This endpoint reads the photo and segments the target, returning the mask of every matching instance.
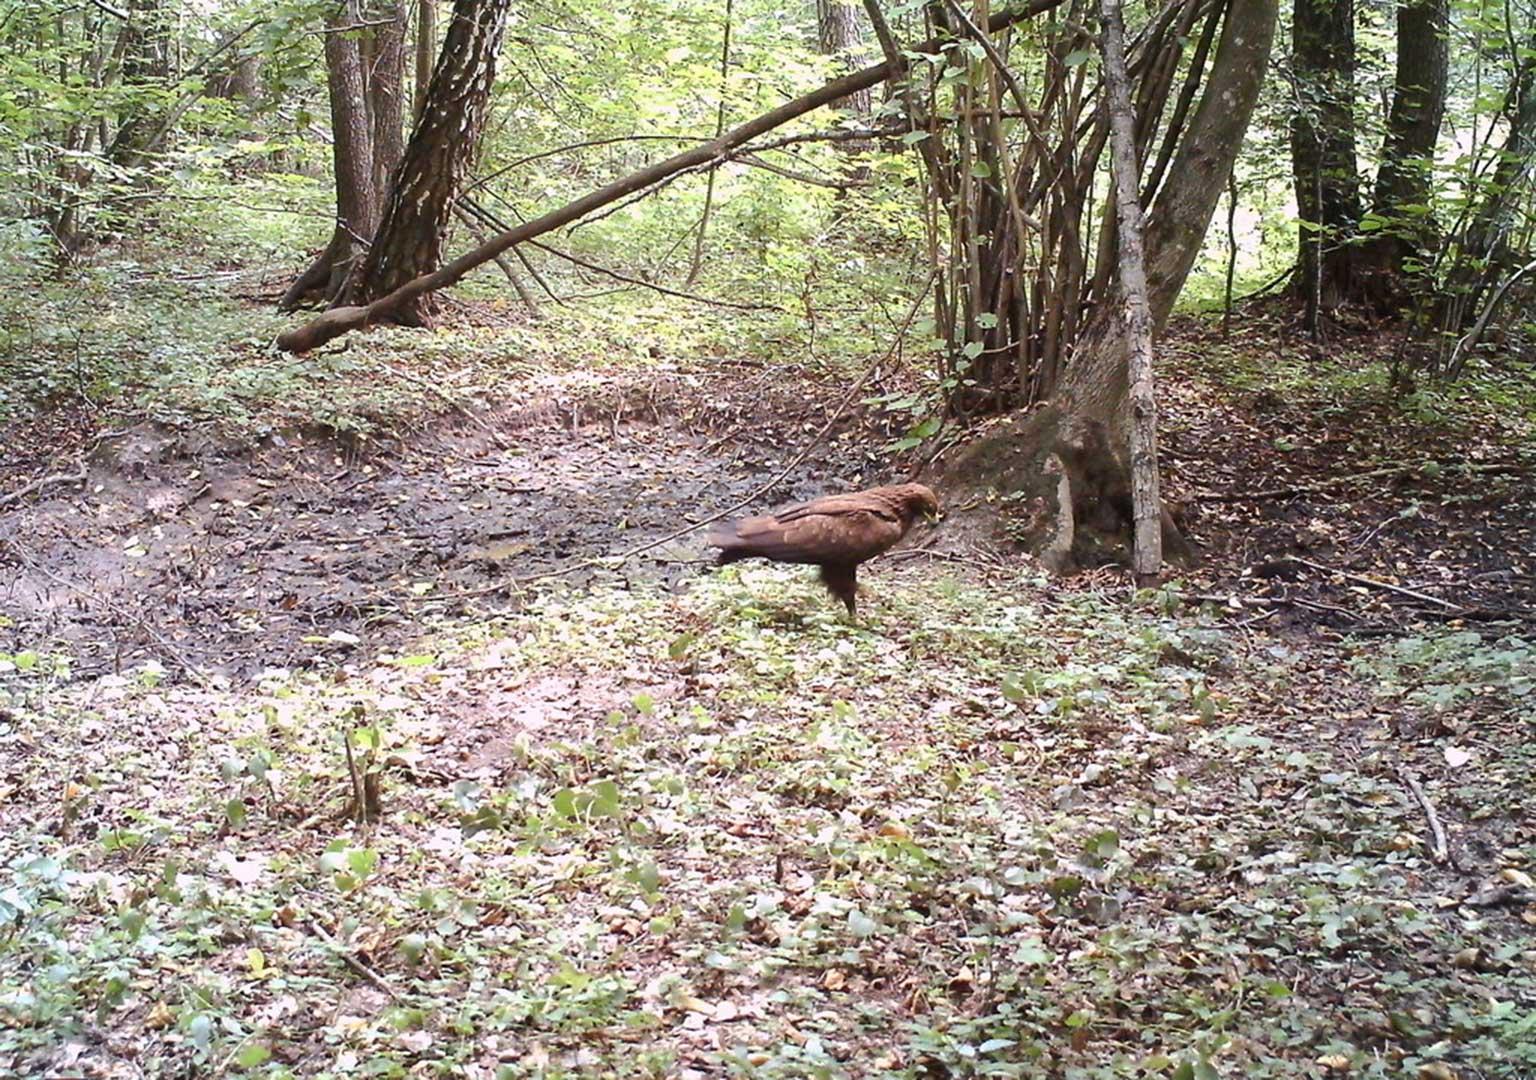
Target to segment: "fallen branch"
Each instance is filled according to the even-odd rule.
[[[392,1000],[399,1001],[399,995],[390,984],[350,952],[343,947],[313,919],[305,921],[306,928],[331,949],[351,969]]]
[[[496,256],[493,260],[514,289],[529,315],[536,320],[540,317],[540,310],[537,302],[509,262],[504,254]],[[482,243],[487,239],[485,232],[473,216],[465,207],[462,200],[453,204],[451,208],[454,215],[462,222],[477,242]]]
[[[1444,599],[1401,586],[1379,581],[1369,577],[1332,567],[1297,556],[1285,556],[1284,560],[1325,572],[1336,574],[1348,580],[1436,605],[1459,614],[1470,614],[1472,609]]]
[[[739,310],[784,312],[784,309],[775,305],[735,302],[711,298],[661,285],[657,283],[630,276],[581,258],[563,250],[536,240],[529,240],[530,245],[583,268],[631,285],[702,304]]]
[[[1448,862],[1449,850],[1445,833],[1434,807],[1416,777],[1405,767],[1400,767],[1398,774],[1419,804],[1427,820],[1432,836],[1430,852],[1435,861],[1442,864]]]
[[[78,472],[66,474],[55,474],[43,477],[28,484],[13,492],[0,496],[0,508],[19,501],[28,495],[47,487],[59,484],[84,483],[87,477],[86,470],[83,465]]]
[[[904,73],[912,53],[937,51],[942,45],[937,40],[918,44],[904,54],[835,79],[816,90],[788,102],[737,127],[717,139],[696,146],[633,173],[506,232],[430,273],[417,277],[370,304],[335,307],[307,323],[277,336],[277,348],[294,353],[306,352],[351,331],[389,319],[404,306],[426,294],[456,283],[472,270],[514,246],[585,218],[587,215],[685,170],[709,163],[760,136],[814,110]],[[993,15],[986,27],[991,33],[1058,6],[1062,0],[1030,0],[1022,8]]]

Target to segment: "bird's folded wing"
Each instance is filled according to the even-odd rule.
[[[745,519],[737,525],[733,546],[770,559],[811,563],[855,564],[880,554],[900,540],[903,532],[900,522],[883,516],[866,506],[833,513],[812,513],[785,519],[785,515]]]
[[[870,498],[867,493],[851,493],[853,494],[827,496],[785,508],[773,516],[777,521],[786,523],[814,516],[850,516],[873,515],[891,522],[899,522],[899,516],[894,508],[883,500]]]

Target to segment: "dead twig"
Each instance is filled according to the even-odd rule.
[[[53,474],[37,479],[10,493],[0,496],[0,508],[15,502],[19,502],[28,495],[48,487],[60,484],[83,484],[87,477],[87,472],[83,464],[77,472],[65,474]]]
[[[1332,567],[1297,556],[1284,556],[1285,560],[1312,568],[1324,572],[1336,574],[1346,579],[1375,588],[1391,592],[1441,607],[1459,614],[1471,614],[1473,610],[1463,605],[1408,588],[1376,580],[1369,577]]]
[[[1397,770],[1399,776],[1416,799],[1426,818],[1432,835],[1430,854],[1437,863],[1446,863],[1449,859],[1449,850],[1444,830],[1434,807],[1418,780],[1407,767],[1401,767]]]
[[[395,989],[378,974],[342,946],[314,920],[310,919],[305,921],[305,926],[311,933],[325,944],[351,969],[392,1000],[399,1001],[399,995]]]

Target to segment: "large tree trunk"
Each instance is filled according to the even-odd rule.
[[[123,86],[131,88],[164,85],[170,74],[170,29],[167,12],[162,10],[159,0],[131,0],[128,8],[129,22],[122,32],[128,37],[122,56],[121,75]],[[142,165],[160,118],[160,113],[137,104],[124,119],[107,151],[107,157],[117,165],[129,168]]]
[[[1516,218],[1521,195],[1528,187],[1532,174],[1536,172],[1536,28],[1532,28],[1520,51],[1521,56],[1504,103],[1504,111],[1510,121],[1502,153],[1477,208],[1466,245],[1472,257],[1508,267],[1519,261],[1510,252],[1509,235]]]
[[[372,130],[366,107],[364,73],[357,37],[339,30],[358,23],[356,0],[346,0],[328,17],[324,44],[332,121],[337,218],[330,242],[306,271],[297,278],[279,303],[280,310],[291,310],[310,299],[337,297],[351,270],[374,235],[378,224],[379,195],[374,183]]]
[[[816,0],[818,27],[818,42],[821,53],[838,59],[839,74],[857,69],[862,44],[862,36],[858,19],[859,0]],[[860,117],[866,117],[871,112],[871,88],[862,88],[831,104],[833,108],[848,111]]]
[[[1294,181],[1299,220],[1297,290],[1307,309],[1307,326],[1317,334],[1320,313],[1334,309],[1355,292],[1353,261],[1357,251],[1349,245],[1361,216],[1360,182],[1357,164],[1354,119],[1355,45],[1353,0],[1295,0],[1293,12],[1293,68],[1296,98],[1290,129]]]
[[[390,190],[382,221],[367,257],[346,291],[349,303],[365,303],[389,294],[408,282],[440,268],[454,199],[476,156],[485,122],[510,0],[457,0],[420,118]],[[424,293],[390,313],[394,321],[407,325],[428,325],[436,308],[436,297]]]
[[[1112,161],[1118,228],[1118,290],[1124,306],[1122,316],[1127,338],[1129,395],[1131,419],[1128,441],[1134,525],[1133,566],[1138,586],[1154,584],[1162,570],[1162,541],[1153,363],[1153,333],[1144,250],[1144,227],[1139,189],[1141,172],[1135,137],[1136,116],[1132,109],[1120,0],[1101,0],[1102,23],[1101,52],[1111,133]]]
[[[1126,310],[1116,287],[1091,313],[1054,401],[974,442],[950,468],[960,477],[979,477],[1001,489],[1020,516],[1012,530],[1038,549],[1043,563],[1059,572],[1099,562],[1125,560],[1127,538],[1133,520],[1129,463],[1130,401]],[[1277,0],[1233,0],[1200,105],[1175,155],[1148,218],[1146,237],[1148,305],[1155,329],[1160,332],[1192,267],[1242,141],[1262,84],[1276,25]],[[1164,550],[1174,559],[1188,554],[1188,548],[1167,512],[1163,513]]]
[[[413,122],[418,122],[425,108],[436,52],[436,24],[434,0],[417,0],[417,26],[414,55],[414,73]]]
[[[1358,276],[1359,299],[1385,314],[1395,311],[1408,299],[1411,290],[1405,287],[1405,264],[1430,252],[1435,244],[1436,225],[1429,213],[1435,152],[1445,108],[1448,70],[1448,0],[1407,0],[1397,10],[1397,55],[1394,93],[1376,185],[1373,214],[1386,223],[1364,251],[1365,272]]]
[[[391,20],[372,27],[375,36],[373,63],[368,83],[369,111],[372,124],[374,185],[381,198],[390,188],[394,172],[403,157],[405,144],[404,121],[404,80],[408,10],[404,0],[387,0],[377,9],[376,18]]]

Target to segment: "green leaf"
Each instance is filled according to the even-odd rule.
[[[675,661],[683,659],[697,639],[697,634],[690,631],[684,633],[672,641],[668,647],[669,658]]]
[[[594,799],[592,811],[595,816],[614,816],[620,811],[621,799],[620,792],[616,783],[611,780],[604,780],[592,785],[592,792]]]
[[[398,946],[402,956],[408,964],[413,966],[419,963],[425,954],[427,947],[427,940],[425,936],[419,933],[411,933],[401,938]]]
[[[575,792],[569,788],[562,788],[555,792],[552,799],[552,804],[555,814],[565,818],[574,818],[577,814],[577,808]]]
[[[904,145],[911,146],[930,137],[930,133],[926,131],[921,131],[915,130],[906,133],[901,136],[900,140]]]
[[[1029,694],[1024,685],[1016,675],[1008,674],[1002,679],[1001,690],[1004,699],[1017,704],[1027,699]]]
[[[1105,860],[1112,859],[1119,851],[1119,836],[1117,831],[1113,829],[1105,829],[1091,836],[1085,846],[1085,851],[1092,856]]]
[[[1079,66],[1085,63],[1093,54],[1091,49],[1077,49],[1068,54],[1063,61],[1063,65],[1069,68]]]
[[[242,1068],[254,1068],[261,1065],[267,1061],[271,1055],[270,1051],[264,1044],[253,1042],[246,1045],[236,1056],[235,1061]]]
[[[985,350],[985,346],[983,342],[977,341],[970,341],[963,347],[962,352],[965,357],[973,360],[980,356]]]
[[[630,871],[630,880],[637,884],[647,895],[653,895],[658,892],[661,881],[661,875],[658,867],[654,860],[647,860]]]
[[[974,161],[969,172],[973,178],[984,179],[989,178],[993,175],[993,171],[991,167],[986,161]]]

